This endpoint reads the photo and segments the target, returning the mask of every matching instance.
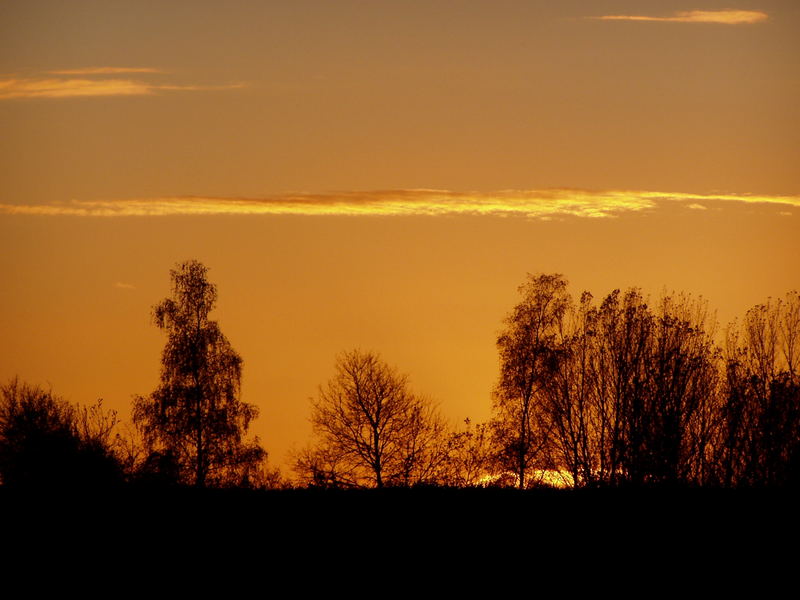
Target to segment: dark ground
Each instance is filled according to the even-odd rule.
[[[264,491],[124,488],[116,491],[62,492],[55,490],[22,493],[0,488],[2,540],[8,559],[4,564],[4,583],[33,567],[45,581],[56,569],[71,574],[73,582],[98,586],[101,580],[112,580],[111,589],[156,585],[164,577],[178,588],[187,581],[198,591],[207,585],[258,586],[259,592],[305,596],[313,590],[363,590],[379,583],[378,590],[365,595],[394,595],[401,590],[447,595],[476,592],[493,597],[517,590],[536,596],[546,588],[557,592],[601,589],[647,597],[658,591],[684,594],[688,586],[702,585],[714,597],[747,585],[763,596],[795,579],[798,571],[798,493],[772,490],[583,490],[443,489],[431,488],[341,491],[311,490]]]

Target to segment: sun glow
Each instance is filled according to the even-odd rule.
[[[536,487],[548,487],[562,489],[574,487],[574,481],[572,476],[568,471],[561,469],[532,469],[526,475],[527,483]],[[510,472],[505,472],[497,474],[485,474],[478,482],[478,487],[489,487],[502,485],[510,487],[518,487],[519,483],[519,478],[517,474]]]

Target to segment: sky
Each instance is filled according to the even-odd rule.
[[[17,375],[76,402],[103,401],[127,419],[132,397],[157,387],[163,335],[150,321],[151,307],[170,293],[169,269],[190,257],[204,262],[220,296],[214,318],[244,361],[242,399],[261,408],[253,427],[276,465],[287,466],[287,453],[309,442],[310,399],[333,373],[336,353],[355,348],[378,351],[455,424],[488,419],[498,368],[495,343],[503,318],[517,300],[517,289],[529,272],[563,272],[574,295],[589,289],[598,299],[614,289],[638,286],[655,299],[664,289],[705,297],[723,325],[752,306],[800,287],[800,37],[800,4],[792,0],[594,1],[434,1],[160,2],[11,0],[0,4],[0,289],[0,382]]]

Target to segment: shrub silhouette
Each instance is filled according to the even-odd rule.
[[[0,479],[4,486],[20,488],[29,487],[79,487],[112,485],[122,482],[122,470],[112,451],[102,438],[81,427],[81,411],[61,398],[48,391],[13,380],[0,388]]]

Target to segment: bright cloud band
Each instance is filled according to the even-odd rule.
[[[605,20],[614,20],[660,22],[701,23],[710,23],[732,25],[742,25],[762,22],[768,19],[768,14],[761,11],[741,10],[725,10],[709,11],[695,10],[693,11],[681,11],[667,17],[658,17],[634,15],[609,15],[590,18]]]
[[[657,208],[661,202],[682,202],[690,209],[707,208],[703,203],[727,202],[772,204],[784,207],[800,207],[800,196],[764,196],[729,194],[696,194],[637,191],[588,191],[561,189],[551,190],[512,190],[489,193],[469,193],[425,189],[409,190],[284,195],[262,198],[185,197],[94,201],[77,201],[40,205],[0,204],[0,214],[56,216],[122,217],[215,215],[374,216],[436,216],[459,215],[517,216],[545,219],[568,216],[602,218]]]

